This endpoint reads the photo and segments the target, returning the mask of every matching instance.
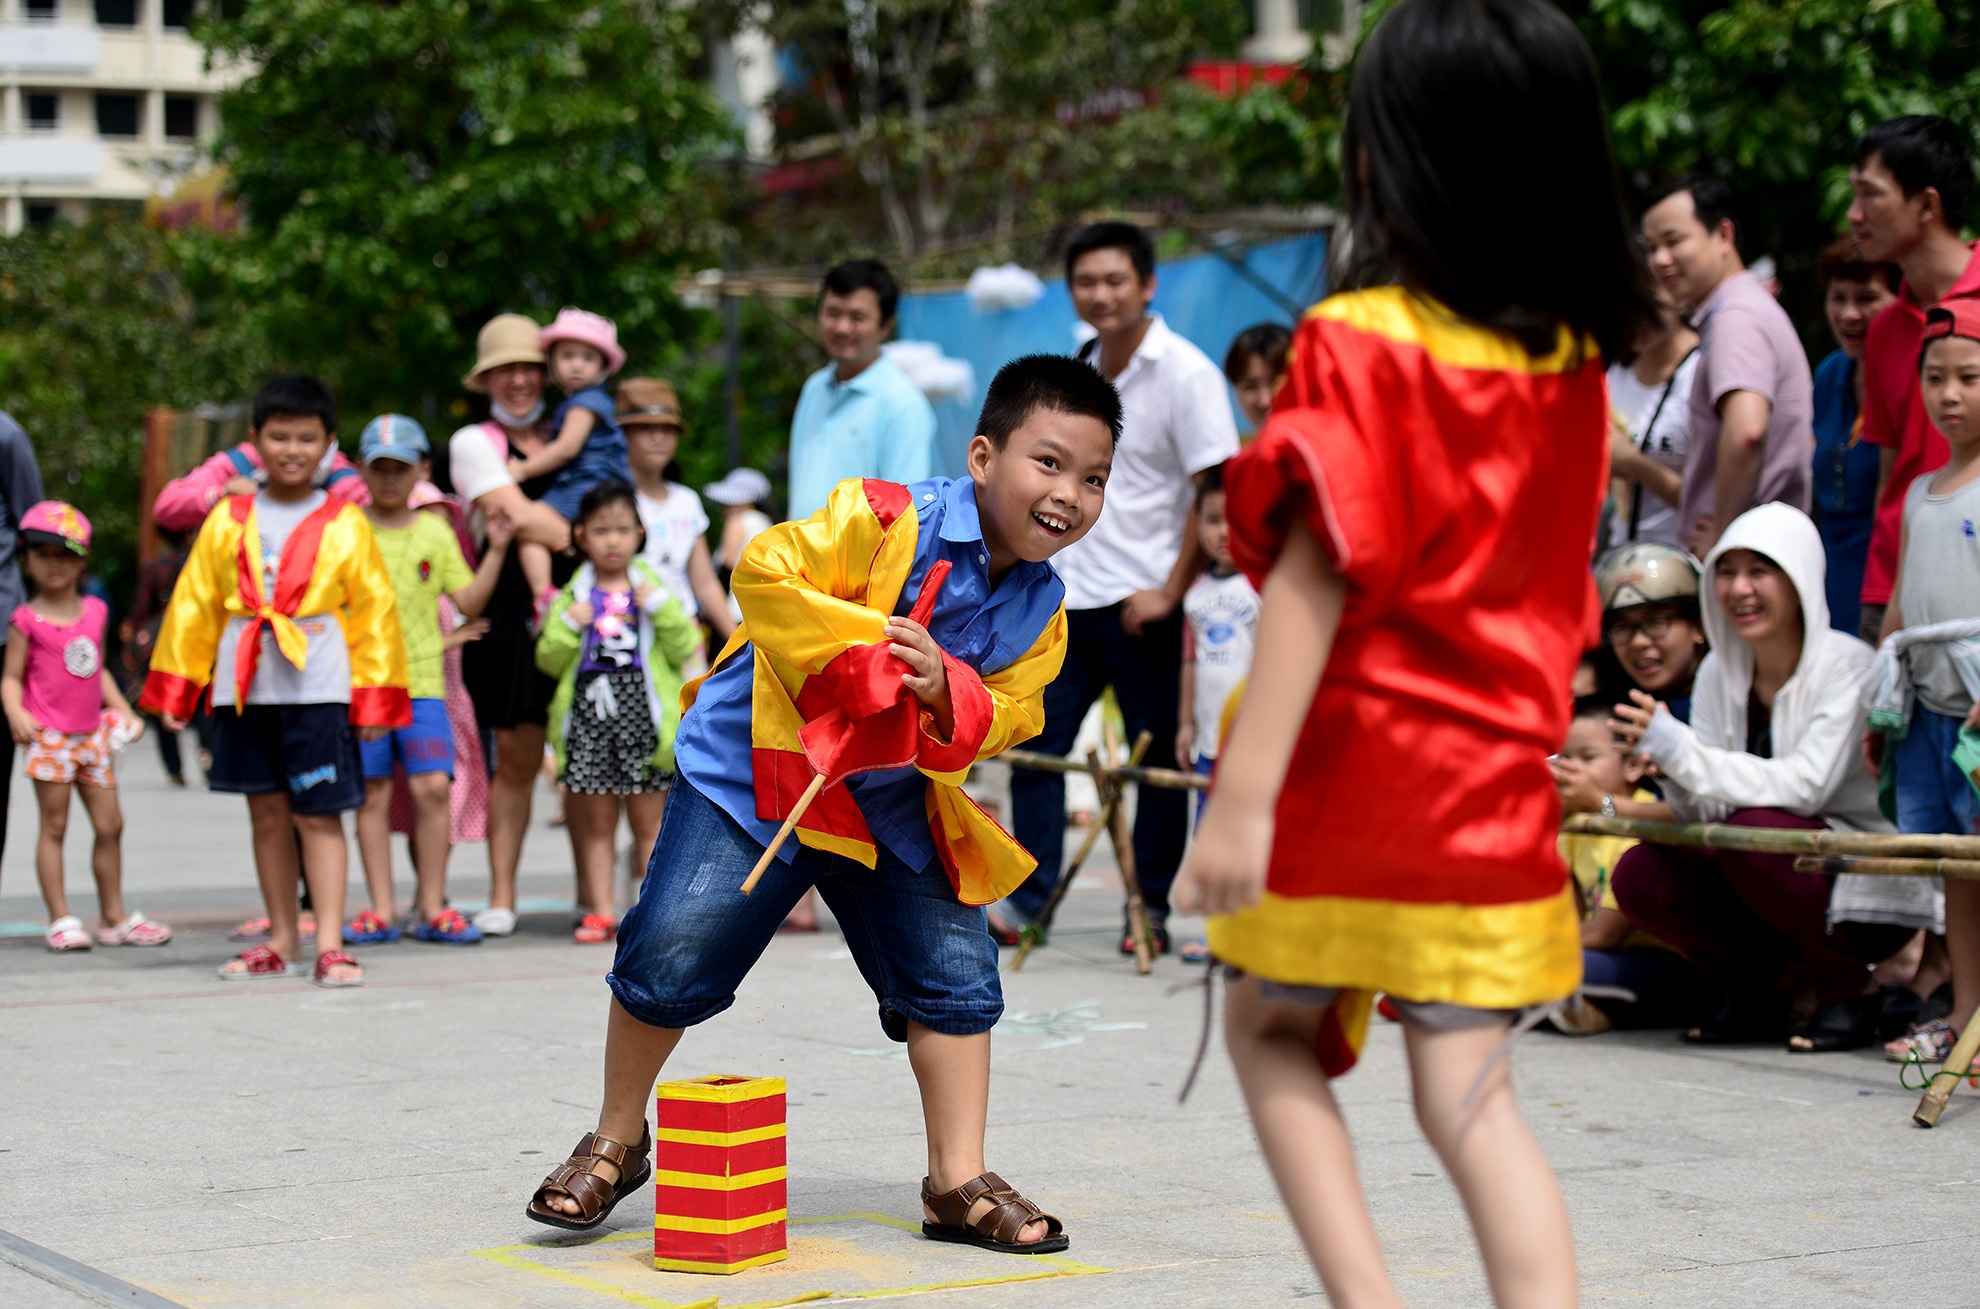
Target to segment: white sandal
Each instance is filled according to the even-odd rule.
[[[48,949],[55,952],[86,951],[91,948],[91,941],[79,918],[73,915],[66,915],[51,922],[46,930],[44,939]]]
[[[172,940],[172,930],[167,926],[151,921],[138,911],[132,911],[124,922],[114,927],[99,929],[96,935],[97,944],[108,946],[138,946],[145,947],[162,945]]]
[[[513,935],[517,926],[517,915],[513,910],[499,907],[491,907],[482,910],[473,916],[472,922],[485,936],[502,937]]]

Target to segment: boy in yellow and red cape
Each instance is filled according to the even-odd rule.
[[[357,740],[374,740],[411,722],[406,659],[391,580],[363,510],[314,486],[315,469],[335,445],[335,403],[324,384],[303,375],[272,378],[254,397],[250,434],[268,475],[256,494],[230,495],[214,506],[188,556],[164,616],[139,707],[160,716],[168,731],[183,728],[211,683],[214,739],[209,788],[247,796],[257,868],[271,927],[269,943],[248,949],[220,969],[226,981],[253,980],[298,972],[297,851],[318,921],[314,981],[327,986],[358,985],[363,969],[339,946],[349,856],[341,817],[364,799]]]
[[[1064,356],[1029,356],[1005,366],[990,386],[963,480],[841,482],[818,515],[759,534],[733,577],[744,620],[706,679],[687,688],[675,749],[678,774],[640,898],[620,926],[606,1049],[605,1101],[596,1127],[534,1193],[527,1216],[558,1227],[592,1228],[650,1175],[644,1115],[659,1071],[687,1028],[721,1013],[800,895],[816,884],[877,1000],[883,1030],[907,1046],[927,1118],[929,1171],[922,1188],[926,1235],[1008,1252],[1047,1253],[1068,1247],[1060,1224],[983,1167],[991,1031],[1004,1007],[985,908],[1027,878],[1034,861],[959,789],[970,765],[1033,736],[1042,724],[1042,693],[1061,668],[1066,636],[1062,585],[1047,559],[1088,531],[1100,513],[1122,417],[1118,393],[1088,365]],[[839,778],[850,767],[869,770],[825,787],[752,895],[738,890],[815,774]],[[901,688],[911,691],[919,732],[900,735]]]

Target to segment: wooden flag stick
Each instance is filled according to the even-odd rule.
[[[1930,1077],[1925,1092],[1914,1113],[1914,1122],[1924,1128],[1934,1127],[1961,1077],[1971,1072],[1976,1055],[1980,1053],[1980,1011],[1969,1016],[1962,1034],[1941,1069]]]
[[[1117,805],[1109,816],[1109,833],[1123,885],[1129,932],[1133,940],[1137,972],[1145,976],[1153,971],[1155,958],[1154,943],[1139,882],[1129,823],[1124,808]],[[1152,734],[1146,731],[1139,734],[1129,761],[1137,765],[1152,739]],[[1114,767],[1118,744],[1110,724],[1106,724],[1104,733],[1109,765]],[[1109,772],[1117,793],[1125,793],[1127,782]]]
[[[824,774],[817,774],[794,806],[771,843],[765,850],[742,885],[741,892],[746,896],[751,893],[813,802],[824,787],[827,779]]]

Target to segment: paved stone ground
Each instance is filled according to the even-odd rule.
[[[148,747],[124,766],[131,902],[182,929],[170,947],[53,957],[40,948],[27,788],[17,783],[0,897],[0,1229],[183,1305],[402,1306],[770,1305],[902,1290],[954,1306],[1279,1305],[1322,1299],[1258,1158],[1227,1064],[1215,1055],[1188,1106],[1175,1101],[1197,1035],[1198,994],[1168,989],[1199,975],[1171,959],[1145,979],[1108,954],[1118,898],[1101,880],[1071,897],[1059,943],[1006,982],[1010,1012],[997,1036],[990,1163],[1062,1216],[1075,1238],[1068,1258],[1036,1261],[930,1244],[913,1227],[923,1151],[912,1081],[835,934],[779,938],[731,1012],[688,1038],[670,1073],[736,1072],[789,1078],[791,1260],[730,1279],[654,1273],[645,1197],[624,1203],[603,1239],[569,1240],[520,1216],[530,1189],[591,1123],[602,1043],[605,949],[573,947],[556,904],[569,899],[566,844],[539,821],[526,860],[524,931],[468,950],[407,943],[368,950],[369,986],[335,993],[294,982],[222,985],[211,971],[230,953],[224,929],[256,906],[239,799],[166,789]],[[1980,1190],[1980,1094],[1963,1089],[1936,1132],[1916,1130],[1893,1068],[1868,1055],[1796,1058],[1770,1050],[1698,1051],[1646,1033],[1579,1041],[1530,1036],[1517,1052],[1522,1103],[1563,1178],[1577,1225],[1585,1297],[1594,1304],[1980,1305],[1969,1271]],[[1460,1208],[1412,1123],[1397,1031],[1378,1025],[1363,1067],[1339,1084],[1394,1272],[1411,1304],[1474,1305],[1488,1302]],[[0,1247],[0,1305],[69,1307],[90,1301],[8,1264]],[[486,895],[482,850],[457,852],[456,899]],[[71,888],[87,886],[85,832],[71,829]]]

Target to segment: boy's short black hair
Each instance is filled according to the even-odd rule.
[[[1696,217],[1707,232],[1713,232],[1724,222],[1732,222],[1736,248],[1741,234],[1740,223],[1736,213],[1732,188],[1722,179],[1702,173],[1691,172],[1672,179],[1649,194],[1643,206],[1645,212],[1678,193],[1688,193],[1692,200]]]
[[[1224,464],[1220,463],[1205,470],[1196,488],[1194,501],[1196,509],[1200,512],[1204,503],[1211,494],[1225,492]]]
[[[1293,334],[1291,329],[1280,323],[1267,322],[1253,325],[1240,332],[1230,345],[1225,358],[1223,368],[1227,380],[1234,386],[1241,383],[1249,359],[1258,359],[1265,363],[1269,372],[1276,376],[1285,373]]]
[[[883,323],[893,322],[901,293],[898,284],[886,265],[876,259],[860,258],[843,262],[830,269],[823,278],[820,301],[821,308],[824,292],[847,297],[862,289],[871,289],[878,300]]]
[[[319,379],[305,374],[287,373],[272,377],[256,392],[251,409],[251,426],[258,431],[270,417],[319,418],[327,432],[334,436],[336,429],[336,405],[330,389]]]
[[[574,525],[581,525],[600,512],[614,505],[623,505],[631,511],[636,521],[641,521],[636,494],[632,486],[616,479],[608,479],[593,486],[580,500],[574,521]]]
[[[1605,724],[1614,717],[1614,711],[1617,701],[1616,697],[1605,694],[1598,692],[1578,697],[1573,702],[1571,721],[1580,721],[1588,719],[1597,719]]]
[[[987,392],[976,430],[1002,450],[1012,432],[1022,426],[1036,409],[1044,408],[1066,414],[1096,418],[1108,427],[1112,443],[1117,444],[1122,430],[1122,404],[1117,389],[1088,364],[1071,356],[1035,354],[1014,359],[998,370]]]
[[[1884,121],[1869,129],[1857,143],[1853,162],[1859,169],[1875,157],[1894,176],[1908,199],[1929,187],[1938,192],[1947,225],[1958,234],[1970,208],[1975,182],[1972,148],[1965,134],[1949,119],[1933,115],[1907,115]]]
[[[1067,247],[1065,255],[1065,270],[1067,281],[1071,282],[1076,262],[1087,254],[1104,249],[1120,249],[1127,254],[1140,280],[1145,284],[1155,273],[1155,250],[1152,240],[1144,229],[1132,223],[1111,220],[1091,224],[1077,233]]]

